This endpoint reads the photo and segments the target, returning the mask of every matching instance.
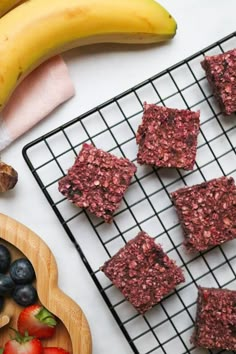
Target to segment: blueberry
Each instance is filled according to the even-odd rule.
[[[4,297],[0,297],[0,313],[2,311],[4,303]]]
[[[16,284],[25,284],[30,283],[34,280],[35,276],[35,273],[33,268],[29,260],[25,258],[21,258],[16,260],[11,264],[9,272],[11,277]]]
[[[15,284],[12,279],[9,275],[1,274],[0,275],[0,296],[5,296],[10,295],[15,286]]]
[[[13,300],[19,305],[25,307],[32,305],[36,302],[37,298],[37,292],[35,288],[30,284],[26,284],[28,285],[17,285],[14,290],[12,296]]]
[[[11,260],[11,256],[9,251],[8,248],[1,244],[0,245],[0,273],[6,273],[8,270],[10,266]]]

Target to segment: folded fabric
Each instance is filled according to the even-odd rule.
[[[1,113],[0,122],[0,152],[17,138],[27,131],[44,118],[63,102],[74,96],[75,90],[72,82],[70,78],[67,66],[61,56],[56,56],[42,64],[23,80],[21,84],[17,87],[6,106]]]

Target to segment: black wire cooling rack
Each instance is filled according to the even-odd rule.
[[[142,354],[180,354],[191,353],[196,354],[213,352],[194,347],[190,341],[194,326],[196,308],[197,286],[236,288],[236,264],[235,241],[228,242],[221,246],[193,256],[187,254],[182,246],[183,236],[169,193],[185,185],[191,185],[224,175],[236,176],[236,159],[235,150],[236,142],[235,115],[226,118],[222,115],[209,87],[200,63],[204,56],[220,53],[236,47],[236,32],[227,37],[94,109],[28,144],[23,150],[23,155],[36,180],[71,240],[74,244],[101,294],[130,345],[132,352]],[[135,141],[135,134],[142,117],[144,101],[176,108],[185,108],[201,111],[201,127],[198,143],[197,161],[193,171],[187,172],[180,170],[140,166],[111,225],[106,224],[85,211],[77,208],[63,197],[58,191],[58,180],[64,176],[84,142],[91,142],[96,146],[119,156],[125,156],[136,163],[137,147]],[[117,252],[127,241],[135,237],[139,230],[144,230],[161,243],[164,249],[184,270],[186,281],[144,316],[139,315],[99,269],[107,259]]]

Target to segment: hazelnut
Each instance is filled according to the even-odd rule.
[[[3,162],[0,162],[0,192],[5,192],[9,190],[14,188],[18,180],[18,174],[12,167],[8,165]]]

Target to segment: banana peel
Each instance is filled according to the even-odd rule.
[[[55,55],[79,46],[97,43],[137,43],[141,44],[156,43],[170,39],[176,34],[177,25],[175,19],[169,14],[167,10],[154,0],[56,0],[30,0],[19,5],[5,15],[0,20],[0,112],[4,107],[11,95],[20,82],[31,72],[43,62]],[[18,1],[8,0],[11,4]]]
[[[18,5],[18,4],[24,2],[21,0],[1,0],[0,3],[0,17],[1,17],[13,8]]]

